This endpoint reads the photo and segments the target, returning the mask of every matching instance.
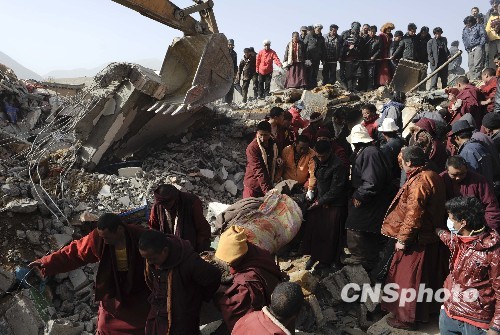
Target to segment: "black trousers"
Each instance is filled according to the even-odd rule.
[[[252,78],[253,84],[253,96],[256,100],[259,95],[259,74],[257,73],[255,73]]]
[[[387,238],[379,233],[373,233],[358,231],[347,229],[347,245],[351,256],[349,257],[351,262],[362,265],[368,273],[375,268],[380,260],[380,251],[385,247],[385,243]]]
[[[351,91],[356,90],[358,77],[359,67],[360,66],[359,62],[355,61],[350,61],[352,62],[347,62],[345,66],[345,74],[347,85],[347,89]]]
[[[323,75],[323,85],[328,84],[332,84],[332,85],[336,82],[336,78],[337,62],[327,62],[323,64],[322,77]]]
[[[243,80],[242,88],[242,92],[243,102],[245,103],[247,102],[248,94],[248,90],[250,85],[250,81],[252,80],[248,79],[250,80]]]
[[[260,98],[264,98],[269,95],[270,95],[270,88],[272,77],[272,73],[265,75],[258,74],[259,92],[259,96]]]
[[[234,84],[232,84],[229,91],[228,92],[225,97],[225,102],[229,104],[231,104],[233,102],[234,92]]]
[[[443,88],[447,87],[448,81],[448,67],[445,67],[437,73],[431,80],[431,89],[437,89],[438,78],[441,78],[442,89]],[[433,71],[443,64],[438,64],[437,66],[433,67],[431,67],[431,71]]]
[[[316,61],[312,61],[312,65],[310,66],[310,70],[309,74],[308,83],[309,88],[313,88],[317,87],[318,79],[317,79],[319,71],[320,61],[320,60]]]
[[[376,77],[376,63],[374,62],[368,62],[365,64],[366,74],[366,90],[369,91],[375,89],[376,87],[375,81]]]

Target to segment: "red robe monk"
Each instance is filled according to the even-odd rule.
[[[235,324],[241,317],[254,311],[258,311],[270,303],[271,294],[276,286],[282,279],[280,268],[276,264],[270,253],[252,244],[247,242],[243,227],[232,226],[225,232],[221,236],[218,248],[215,255],[217,259],[221,260],[230,266],[230,272],[233,280],[229,283],[223,283],[216,294],[215,300],[221,310],[225,324],[228,330],[231,332]]]
[[[487,77],[489,78],[485,81],[485,84],[480,87],[480,90],[483,95],[485,100],[481,101],[481,105],[486,106],[486,111],[491,113],[494,109],[495,105],[495,98],[497,87],[497,79],[496,75],[491,77]],[[483,72],[483,78],[486,74]],[[486,69],[482,71],[485,71],[488,69]]]
[[[202,252],[208,250],[210,246],[211,228],[203,214],[203,208],[201,200],[195,195],[185,192],[180,192],[172,185],[162,184],[154,191],[155,202],[151,210],[149,225],[151,229],[155,229],[167,234],[172,234],[190,242],[196,252]]]
[[[149,309],[147,298],[150,292],[146,285],[144,275],[144,262],[138,250],[138,242],[140,235],[146,230],[135,225],[126,225],[121,222],[118,216],[111,214],[105,214],[98,220],[98,227],[88,235],[78,240],[72,242],[67,246],[30,264],[31,267],[38,267],[44,277],[75,270],[87,264],[99,262],[95,283],[95,300],[100,302],[97,323],[97,335],[143,335],[147,316]]]
[[[482,124],[483,113],[481,109],[480,103],[482,94],[478,88],[471,84],[467,83],[458,83],[459,94],[457,95],[457,99],[462,101],[458,113],[462,115],[469,113],[474,117],[475,123],[478,126]]]

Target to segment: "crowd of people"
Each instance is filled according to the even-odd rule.
[[[469,54],[470,76],[459,76],[454,87],[447,87],[448,107],[437,111],[421,111],[413,117],[409,136],[402,138],[406,94],[396,91],[379,112],[373,103],[361,106],[362,121],[351,128],[346,123],[346,109],[338,108],[330,110],[331,121],[316,111],[306,120],[300,115],[308,107],[300,100],[287,111],[279,107],[271,108],[267,119],[257,123],[255,138],[247,145],[243,199],[263,198],[281,181],[293,181],[304,219],[299,233],[286,249],[309,257],[305,268],[319,274],[334,271],[346,265],[361,265],[369,274],[372,284],[397,285],[398,300],[381,303],[382,310],[392,313],[387,321],[390,326],[409,330],[439,314],[440,334],[500,334],[500,256],[498,231],[500,224],[500,97],[496,69],[500,40],[490,37],[500,29],[499,1],[491,0],[492,8],[485,16],[475,7],[465,21],[463,42]],[[95,299],[100,302],[97,323],[97,334],[198,334],[202,301],[213,302],[220,311],[224,322],[214,334],[292,334],[304,297],[299,285],[288,282],[275,261],[275,255],[251,242],[247,229],[234,224],[222,232],[215,250],[211,248],[211,228],[203,214],[203,204],[196,195],[180,191],[172,185],[162,184],[156,188],[147,228],[122,222],[120,216],[109,213],[101,216],[90,234],[30,264],[44,277],[70,271],[90,263],[99,263],[95,281]],[[287,69],[287,87],[311,88],[317,86],[319,67],[323,62],[323,84],[335,83],[338,63],[341,82],[351,90],[371,90],[390,81],[399,59],[406,59],[427,64],[436,70],[452,56],[441,28],[434,28],[432,39],[426,26],[418,34],[416,24],[410,23],[405,35],[390,23],[384,24],[379,35],[375,26],[353,22],[350,29],[338,36],[338,26],[331,24],[329,33],[323,36],[320,23],[293,33],[282,63],[267,39],[258,54],[251,48],[244,49],[244,57],[238,65],[233,40],[229,40],[237,81],[242,81],[243,100],[247,100],[251,80],[255,96],[265,97],[269,92],[274,63]],[[459,290],[458,299],[447,299],[442,306],[433,299],[400,303],[407,289],[419,290],[423,284],[434,292],[440,289]],[[435,88],[439,77],[443,88],[447,86],[448,67],[443,67],[430,87]],[[477,290],[476,298],[468,301],[460,292]],[[477,88],[469,80],[481,77],[484,84]],[[231,100],[234,92],[230,91],[226,99]]]

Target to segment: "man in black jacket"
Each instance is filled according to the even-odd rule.
[[[429,28],[425,26],[423,26],[420,31],[417,35],[418,47],[417,45],[418,50],[417,61],[423,64],[427,65],[429,61],[428,58],[427,47],[428,41],[432,38],[429,33]]]
[[[250,82],[253,78],[256,72],[256,61],[254,56],[253,58],[249,48],[244,48],[244,56],[239,65],[237,77],[237,81],[240,82],[241,79],[243,83],[242,88],[243,103],[247,103],[248,91],[250,84]]]
[[[233,82],[236,81],[238,70],[237,58],[237,54],[234,50],[234,40],[232,39],[228,39],[228,47],[230,55],[232,59],[233,65],[234,75]],[[234,89],[234,84],[232,84],[230,89],[228,93],[226,94],[225,98],[225,102],[229,104],[233,103]]]
[[[368,91],[372,90],[376,88],[375,79],[376,60],[378,59],[381,51],[380,48],[380,37],[376,36],[377,28],[376,26],[370,26],[368,33],[368,38],[365,43],[362,50],[363,52],[363,60],[367,60],[364,65],[366,77],[366,87],[362,88]]]
[[[351,91],[356,89],[356,85],[359,74],[359,60],[361,56],[361,42],[360,31],[361,25],[358,21],[351,24],[351,29],[343,32],[342,37],[344,44],[342,51],[342,61],[340,65],[340,78],[344,85]]]
[[[333,84],[336,82],[336,78],[337,62],[339,61],[342,54],[343,41],[342,37],[338,35],[338,27],[335,23],[330,26],[330,32],[324,36],[325,42],[325,60],[323,64],[323,69],[322,73],[323,77],[323,84]]]
[[[439,26],[433,29],[434,38],[429,40],[427,44],[427,50],[428,58],[432,72],[439,67],[445,63],[450,57],[450,52],[447,46],[447,39],[442,36],[443,31]],[[446,89],[448,81],[448,67],[446,66],[441,70],[432,78],[431,83],[431,89],[437,89],[438,78],[442,79],[441,80],[441,87]]]
[[[317,78],[319,70],[320,62],[324,60],[325,54],[325,40],[321,33],[323,26],[320,24],[315,24],[313,33],[307,35],[304,41],[305,46],[306,50],[306,61],[310,66],[309,74],[308,83],[310,89],[316,87],[318,82]]]
[[[401,58],[402,58],[414,61],[418,61],[418,39],[416,35],[417,26],[413,23],[408,24],[408,32],[404,36],[400,42],[398,48],[395,52],[395,54],[401,54]]]

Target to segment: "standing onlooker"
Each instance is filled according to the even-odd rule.
[[[256,100],[258,97],[258,89],[259,85],[258,81],[259,75],[256,69],[252,79],[253,87],[254,99]],[[256,60],[257,54],[255,51],[254,47],[250,47],[249,49],[250,51],[251,63],[252,61],[254,65],[256,64]]]
[[[399,62],[399,61],[402,57],[402,50],[399,50],[399,45],[404,35],[402,31],[399,30],[394,33],[394,36],[390,46],[390,56],[392,68],[393,74]]]
[[[380,147],[386,158],[387,162],[389,162],[391,166],[392,177],[391,181],[394,186],[394,189],[398,189],[400,184],[401,169],[399,165],[398,158],[399,154],[401,150],[405,145],[404,141],[400,135],[400,129],[392,118],[385,118],[378,130],[379,133],[382,134],[385,143]]]
[[[283,62],[283,66],[288,69],[285,81],[285,88],[305,88],[307,85],[306,71],[304,61],[305,63],[305,47],[304,42],[300,41],[298,32],[292,32],[292,41],[287,45]]]
[[[486,24],[484,16],[480,11],[478,7],[473,7],[471,10],[471,16],[474,16],[479,24]]]
[[[430,64],[431,72],[435,70],[445,63],[450,57],[450,52],[447,46],[447,41],[446,37],[442,37],[443,30],[439,27],[433,29],[434,38],[429,40],[426,47],[428,56],[428,60]],[[448,81],[448,67],[445,67],[439,71],[438,74],[433,77],[431,83],[431,90],[437,89],[438,78],[442,79],[441,80],[441,86],[443,89],[447,87]]]
[[[463,60],[462,55],[460,55],[452,61],[450,62],[448,66],[448,70],[449,74],[459,75],[463,75],[465,73],[461,66]],[[459,52],[459,41],[453,41],[452,43],[451,41],[451,46],[449,49],[450,55],[451,57],[455,55],[455,54]]]
[[[307,26],[303,26],[300,28],[300,32],[299,39],[300,41],[304,42],[305,38],[306,38],[308,30]]]
[[[308,87],[313,88],[317,87],[319,69],[320,63],[324,60],[325,52],[325,42],[324,38],[321,33],[323,26],[320,24],[315,24],[313,33],[307,36],[304,42],[306,50],[306,59],[311,62],[308,81]]]
[[[451,293],[451,297],[445,301],[440,313],[439,326],[441,334],[466,334],[470,335],[495,334],[500,334],[500,311],[499,307],[500,285],[499,267],[500,255],[500,244],[499,235],[485,226],[484,211],[480,202],[475,197],[458,197],[446,202],[446,208],[448,212],[447,224],[449,232],[438,228],[436,232],[441,240],[451,251],[450,273],[444,283],[444,288]]]
[[[395,252],[387,275],[386,284],[392,283],[397,284],[398,300],[389,302],[381,302],[382,309],[392,313],[392,317],[387,318],[387,323],[394,328],[411,330],[414,326],[416,321],[428,322],[431,312],[437,312],[440,307],[431,305],[436,301],[417,301],[417,299],[401,304],[405,296],[402,292],[409,290],[418,291],[423,284],[434,292],[441,287],[444,274],[439,272],[439,242],[434,232],[443,225],[445,197],[445,188],[444,183],[437,173],[429,169],[426,165],[428,157],[421,148],[413,146],[402,149],[402,167],[407,175],[407,180],[395,197],[388,209],[380,233],[390,238]],[[431,307],[437,307],[435,311]]]
[[[238,83],[241,79],[243,81],[242,90],[243,103],[246,103],[248,98],[248,90],[250,85],[250,81],[254,78],[256,67],[255,61],[257,60],[253,57],[249,48],[244,48],[244,58],[240,61],[237,79]]]
[[[337,63],[340,59],[342,54],[343,41],[342,37],[338,35],[338,27],[335,23],[330,26],[330,32],[324,36],[326,48],[325,49],[325,60],[323,64],[323,69],[322,73],[323,77],[323,85],[328,84],[334,84],[336,80]]]
[[[365,62],[366,76],[366,87],[362,88],[368,91],[375,89],[377,86],[375,81],[376,77],[376,72],[375,74],[376,66],[376,61],[379,57],[380,53],[380,40],[378,36],[376,36],[377,28],[376,26],[370,26],[368,33],[368,38],[362,48],[363,52],[363,59],[367,61]]]
[[[462,38],[465,48],[468,53],[469,79],[474,80],[480,79],[480,73],[482,69],[484,58],[484,48],[487,41],[487,36],[483,25],[479,25],[473,16],[469,16],[464,19],[465,26],[462,33]]]
[[[229,104],[233,103],[234,91],[234,84],[236,81],[238,73],[237,53],[234,50],[234,40],[232,39],[228,39],[228,47],[231,58],[232,58],[233,66],[234,73],[233,82],[228,93],[226,94],[225,98],[225,102]]]
[[[258,80],[259,82],[259,98],[264,99],[265,97],[270,95],[270,87],[272,78],[273,70],[273,61],[278,67],[282,68],[282,65],[275,51],[271,49],[271,41],[267,40],[263,40],[264,49],[259,52],[256,59],[256,70],[259,76]]]
[[[500,50],[500,15],[499,11],[500,7],[500,4],[495,7],[493,12],[490,14],[485,28],[488,39],[488,52],[487,56],[485,60],[486,67],[494,67],[494,57]]]
[[[394,53],[402,56],[400,57],[409,60],[418,61],[419,57],[419,41],[416,35],[417,26],[413,23],[408,24],[408,30],[399,43],[398,49]]]
[[[432,38],[429,33],[429,28],[425,26],[423,26],[420,31],[417,35],[418,46],[418,50],[417,61],[419,62],[427,65],[429,61],[428,53],[427,48],[428,41]]]
[[[486,13],[486,15],[484,15],[484,20],[482,24],[485,25],[486,25],[489,20],[491,15],[498,10],[497,9],[498,4],[500,4],[500,0],[489,0],[491,7]],[[481,24],[479,21],[478,17],[471,13],[472,16],[476,17],[477,21]]]
[[[342,49],[342,61],[340,65],[340,79],[349,91],[353,91],[356,89],[359,67],[359,62],[361,49],[360,36],[360,29],[361,25],[358,21],[351,24],[351,29],[342,33],[342,38],[344,42],[344,45]]]
[[[380,52],[379,59],[377,65],[376,77],[377,76],[376,84],[382,86],[387,85],[392,80],[392,76],[389,58],[390,58],[390,51],[392,39],[390,36],[391,32],[395,27],[393,23],[386,23],[381,27],[379,36],[380,44]]]

